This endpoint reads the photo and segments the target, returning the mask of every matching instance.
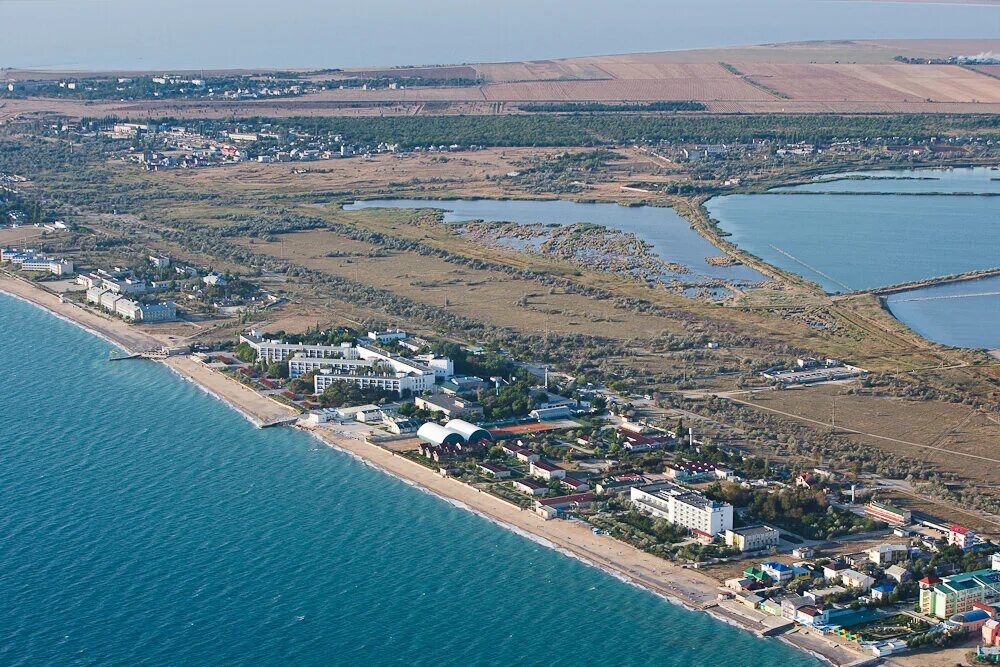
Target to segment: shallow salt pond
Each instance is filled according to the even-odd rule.
[[[1000,170],[993,168],[949,169],[860,172],[824,177],[808,184],[774,190],[766,194],[722,196],[709,200],[705,206],[732,243],[776,266],[814,281],[830,293],[846,292],[1000,267],[1000,196]],[[994,297],[968,295],[999,290],[999,283],[976,281],[908,291],[888,298],[886,303],[895,316],[929,340],[962,347],[1000,347],[997,335],[1000,309]],[[959,298],[924,300],[927,295]]]

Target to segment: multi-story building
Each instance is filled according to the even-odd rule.
[[[310,345],[299,343],[289,343],[279,340],[264,339],[256,330],[240,336],[240,341],[247,344],[257,352],[258,358],[268,362],[283,361],[293,356],[298,356],[302,358],[333,358],[345,356],[345,349],[351,350],[350,342],[335,346],[329,345]]]
[[[909,549],[906,545],[892,544],[881,544],[868,549],[866,553],[869,560],[877,565],[884,567],[887,565],[898,562],[905,561],[909,555]]]
[[[920,581],[920,605],[922,613],[946,619],[958,613],[970,610],[976,603],[993,604],[1000,602],[1000,570],[985,569],[972,572],[949,576],[939,580],[928,578]]]
[[[433,375],[414,375],[402,373],[375,374],[374,372],[354,372],[323,369],[314,376],[314,392],[319,394],[336,382],[345,382],[352,383],[363,389],[377,389],[396,393],[401,396],[415,394],[428,389],[433,386]]]
[[[670,482],[661,482],[653,484],[630,488],[630,499],[639,509],[700,534],[713,537],[725,531],[733,529],[733,508],[730,504],[710,500],[703,495]]]
[[[777,529],[763,525],[725,530],[725,541],[728,546],[737,548],[741,551],[746,552],[760,551],[779,544],[780,533]]]
[[[975,533],[970,529],[953,523],[949,528],[947,539],[949,544],[957,546],[962,549],[968,549],[975,543]]]

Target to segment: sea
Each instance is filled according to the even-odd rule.
[[[815,40],[911,38],[996,38],[1000,6],[979,2],[912,2],[837,0],[670,0],[510,0],[480,3],[455,0],[336,2],[325,0],[286,0],[279,5],[263,0],[0,0],[0,67],[125,70],[288,67],[324,68],[507,61]]]
[[[536,665],[700,665],[743,664],[815,667],[820,662],[777,641],[760,639],[701,613],[690,611],[426,493],[292,429],[258,429],[232,409],[158,363],[137,360],[109,362],[111,344],[22,301],[0,294],[0,606],[0,664],[7,665]]]

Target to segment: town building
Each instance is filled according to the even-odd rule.
[[[779,544],[780,533],[777,529],[763,525],[731,529],[725,530],[725,541],[728,546],[736,548],[743,552],[751,552],[763,550]]]
[[[517,440],[517,443],[506,443],[501,446],[506,455],[525,463],[531,463],[540,460],[540,455],[523,446],[521,442]]]
[[[733,508],[730,504],[710,500],[703,495],[670,482],[663,482],[630,488],[630,500],[641,510],[693,531],[714,537],[725,531],[733,528]]]
[[[572,411],[567,405],[547,408],[537,408],[529,412],[529,417],[542,421],[564,419],[573,415]]]
[[[511,474],[511,469],[503,465],[491,462],[484,462],[478,466],[479,470],[485,474],[498,479],[510,478]]]
[[[560,481],[560,484],[571,492],[574,493],[582,493],[590,490],[590,486],[587,482],[577,478],[568,476],[564,476]]]
[[[988,646],[1000,646],[1000,619],[995,618],[985,622],[981,629],[981,634],[983,643]]]
[[[433,389],[437,378],[435,370],[423,364],[374,346],[362,344],[320,345],[294,344],[265,338],[255,331],[241,335],[240,340],[256,351],[258,359],[269,362],[289,361],[289,376],[295,378],[311,372],[315,373],[314,388],[317,395],[336,382],[349,382],[366,389],[371,388],[394,392],[400,395],[412,395]],[[467,416],[477,416],[471,412]]]
[[[534,496],[544,495],[548,491],[549,487],[545,484],[530,478],[516,479],[512,483],[513,487],[519,491],[527,495]]]
[[[385,344],[394,341],[400,341],[408,337],[408,332],[398,329],[383,331],[370,331],[366,334],[369,339],[380,344]]]
[[[414,400],[416,407],[434,413],[440,413],[449,419],[460,418],[481,419],[484,413],[482,406],[476,402],[450,395],[437,394],[428,396],[416,396]]]
[[[223,275],[216,272],[211,272],[202,278],[203,283],[208,286],[214,286],[219,287],[226,286],[228,282],[227,278]]]
[[[529,464],[529,475],[550,481],[554,479],[563,479],[566,475],[566,470],[545,460],[540,459]]]
[[[888,503],[873,500],[865,505],[865,511],[868,515],[878,520],[883,521],[891,525],[905,525],[912,522],[912,516],[910,511],[898,508]]]
[[[910,580],[912,576],[909,570],[902,566],[897,564],[895,564],[884,570],[887,577],[892,579],[898,583],[905,583]]]
[[[19,267],[22,271],[31,272],[45,272],[60,276],[74,273],[74,265],[72,261],[38,255],[32,250],[0,249],[0,262],[9,262]]]
[[[481,378],[472,376],[453,376],[446,381],[442,383],[440,388],[442,392],[454,395],[475,395],[479,390],[487,389],[490,385]]]
[[[792,567],[775,561],[761,562],[761,570],[771,578],[775,582],[779,584],[783,584],[794,578],[794,571]]]
[[[173,302],[151,303],[143,303],[120,297],[115,303],[115,313],[125,319],[131,321],[149,323],[172,321],[176,319],[176,306]]]
[[[875,579],[868,575],[852,569],[846,569],[840,572],[840,580],[843,585],[849,588],[860,591],[869,591],[875,583]]]
[[[678,481],[695,481],[707,479],[715,477],[716,473],[717,464],[706,461],[682,461],[666,465],[664,472],[668,478]]]
[[[832,562],[823,566],[823,577],[828,580],[835,581],[839,580],[842,572],[848,568],[845,564],[838,562]]]
[[[848,591],[845,587],[838,585],[835,585],[822,588],[807,590],[803,595],[812,600],[814,604],[821,604],[832,598],[836,597]]]
[[[575,509],[584,509],[589,507],[593,504],[595,496],[590,493],[581,493],[551,498],[541,499],[535,501],[535,512],[547,520],[556,518],[562,513],[568,510]]]
[[[780,600],[781,612],[781,617],[792,621],[796,620],[796,612],[803,607],[813,606],[812,600],[803,596],[795,595],[789,595]]]
[[[975,543],[975,533],[970,529],[953,523],[949,528],[947,535],[948,544],[955,545],[962,549],[968,549]]]
[[[948,576],[941,579],[927,577],[920,581],[920,605],[922,613],[946,619],[958,613],[970,610],[976,603],[993,604],[1000,602],[1000,571],[988,569]]]
[[[909,549],[907,545],[889,544],[881,544],[866,550],[867,557],[871,562],[883,567],[890,564],[905,561],[909,558]]]

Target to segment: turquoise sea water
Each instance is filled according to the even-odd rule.
[[[0,294],[0,551],[0,665],[356,665],[531,665],[819,665],[816,661],[777,642],[760,640],[699,613],[686,611],[389,477],[294,430],[260,430],[163,366],[141,361],[107,362],[110,345],[31,306]]]

